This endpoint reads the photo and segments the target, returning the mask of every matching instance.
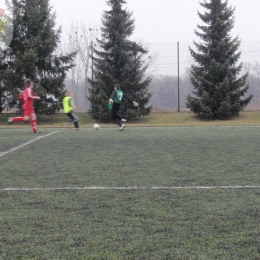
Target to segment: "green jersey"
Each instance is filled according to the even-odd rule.
[[[122,90],[118,89],[115,91],[115,95],[113,99],[114,102],[120,104],[122,102],[123,94]]]
[[[125,95],[121,89],[118,89],[113,91],[110,97],[113,101],[112,103],[109,102],[108,108],[109,110],[113,109],[113,104],[117,104],[117,107],[119,107],[122,101],[122,100],[126,100],[130,102],[134,102],[132,100]]]

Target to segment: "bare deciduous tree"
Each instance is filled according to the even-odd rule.
[[[72,23],[70,30],[68,33],[68,38],[66,39],[65,48],[66,51],[77,51],[77,54],[74,61],[74,67],[69,71],[68,75],[67,84],[67,88],[70,88],[73,92],[75,102],[78,108],[85,111],[88,107],[88,83],[87,79],[91,74],[91,57],[90,59],[92,45],[94,40],[97,36],[98,30],[90,26],[87,27],[83,22],[80,26],[77,24]]]

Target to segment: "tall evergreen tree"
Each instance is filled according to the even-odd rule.
[[[228,119],[238,115],[241,110],[250,102],[252,96],[244,97],[249,87],[246,83],[247,74],[241,76],[239,75],[242,68],[242,63],[235,65],[239,62],[240,54],[238,50],[241,41],[236,37],[232,40],[231,30],[234,25],[234,14],[235,8],[228,6],[228,1],[216,0],[205,0],[199,4],[206,9],[205,13],[198,13],[199,17],[206,25],[203,26],[199,25],[197,26],[200,31],[195,30],[195,34],[204,42],[200,43],[194,42],[197,52],[190,48],[190,52],[196,63],[191,66],[191,82],[194,88],[193,96],[187,96],[187,107],[191,109],[196,115],[203,119]]]
[[[65,86],[64,82],[66,78],[66,72],[74,65],[72,64],[75,53],[57,56],[56,52],[60,40],[61,28],[55,30],[55,21],[56,15],[52,11],[48,0],[13,0],[13,4],[9,1],[9,7],[12,11],[14,16],[13,27],[13,39],[9,47],[7,54],[8,65],[5,77],[5,83],[8,87],[9,107],[15,107],[17,104],[17,98],[20,92],[23,88],[22,83],[24,78],[30,78],[36,83],[35,90],[41,97],[41,101],[36,101],[36,112],[49,114],[57,112],[61,107],[61,101],[65,91]]]
[[[5,108],[6,110],[7,104],[6,105],[8,99],[7,92],[7,88],[4,79],[5,78],[7,65],[6,60],[6,51],[2,51],[1,53],[0,51],[0,114]]]
[[[123,4],[127,4],[125,0],[108,0],[107,3],[112,9],[108,11],[104,11],[103,15],[101,31],[102,40],[96,39],[100,48],[94,50],[94,79],[88,79],[91,85],[89,98],[91,105],[90,111],[93,118],[104,122],[109,121],[108,101],[115,84],[119,83],[125,94],[140,104],[138,110],[125,101],[121,106],[121,115],[129,119],[134,119],[138,117],[148,115],[152,107],[146,107],[151,95],[148,91],[149,84],[151,80],[151,76],[144,76],[149,64],[144,59],[144,55],[149,52],[141,46],[142,45],[128,39],[133,34],[134,28],[134,20],[131,18],[132,14],[128,10],[123,8]]]

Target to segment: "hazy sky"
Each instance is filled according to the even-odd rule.
[[[167,56],[172,57],[172,60],[176,58],[175,55],[176,46],[172,45],[177,42],[184,43],[188,43],[184,50],[187,51],[187,47],[196,37],[193,31],[197,28],[197,24],[203,25],[197,14],[198,10],[204,12],[205,9],[201,7],[198,0],[126,0],[127,4],[125,6],[130,12],[134,12],[132,17],[135,19],[135,31],[131,39],[135,41],[140,41],[143,43],[149,43],[148,48],[152,51],[159,51],[163,57],[163,51],[168,48],[175,49],[172,55],[167,52]],[[75,0],[71,1],[53,0],[49,0],[57,16],[57,25],[62,25],[64,34],[68,34],[70,26],[72,22],[84,23],[87,26],[100,26],[103,11],[110,9],[105,0]],[[235,25],[232,34],[239,37],[242,42],[249,42],[252,46],[250,50],[254,51],[260,48],[260,35],[259,31],[260,21],[260,17],[259,13],[260,7],[260,0],[228,0],[228,4],[236,8],[235,15]],[[164,64],[171,63],[169,62],[163,60]],[[188,56],[182,59],[187,60]],[[260,55],[260,51],[256,54]]]
[[[133,36],[147,42],[191,42],[194,38],[194,30],[197,24],[203,24],[197,14],[198,9],[203,11],[198,0],[127,0],[126,8],[133,13],[133,17],[135,20],[135,32]],[[75,0],[71,1],[53,0],[49,0],[57,15],[57,24],[63,25],[64,33],[73,21],[83,22],[87,24],[100,25],[100,23],[103,11],[109,8],[105,0]],[[229,5],[236,7],[235,16],[235,20],[234,35],[239,35],[242,41],[260,41],[259,27],[260,23],[260,17],[259,13],[260,7],[260,0],[228,0]]]

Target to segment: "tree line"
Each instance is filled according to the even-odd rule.
[[[120,84],[124,92],[131,98],[138,101],[139,105],[138,110],[129,104],[123,104],[121,111],[122,115],[130,119],[148,115],[151,111],[152,106],[176,106],[171,95],[176,96],[176,88],[171,88],[176,82],[176,77],[164,76],[158,78],[146,73],[151,63],[148,50],[139,43],[129,40],[135,29],[132,13],[125,8],[126,0],[107,0],[109,10],[103,12],[99,32],[94,28],[74,25],[67,39],[66,47],[61,47],[61,28],[55,29],[55,14],[49,4],[49,0],[7,0],[7,5],[14,15],[14,22],[13,39],[9,47],[0,53],[0,89],[1,113],[4,108],[19,108],[18,96],[22,88],[22,79],[26,77],[31,78],[36,84],[35,90],[41,97],[41,101],[36,104],[37,113],[51,114],[58,112],[61,108],[61,102],[65,92],[65,82],[74,93],[76,100],[80,100],[94,119],[104,122],[109,121],[108,100],[115,84]],[[180,102],[202,119],[227,119],[238,115],[241,110],[252,100],[256,90],[249,89],[249,85],[257,80],[247,72],[243,73],[243,64],[239,63],[240,53],[240,41],[238,37],[232,38],[231,31],[234,25],[234,7],[229,6],[227,0],[206,0],[200,3],[206,11],[198,14],[204,25],[198,25],[195,34],[200,38],[202,42],[194,42],[195,49],[189,49],[194,62],[188,70],[187,75],[183,75],[180,80],[181,89]]]

